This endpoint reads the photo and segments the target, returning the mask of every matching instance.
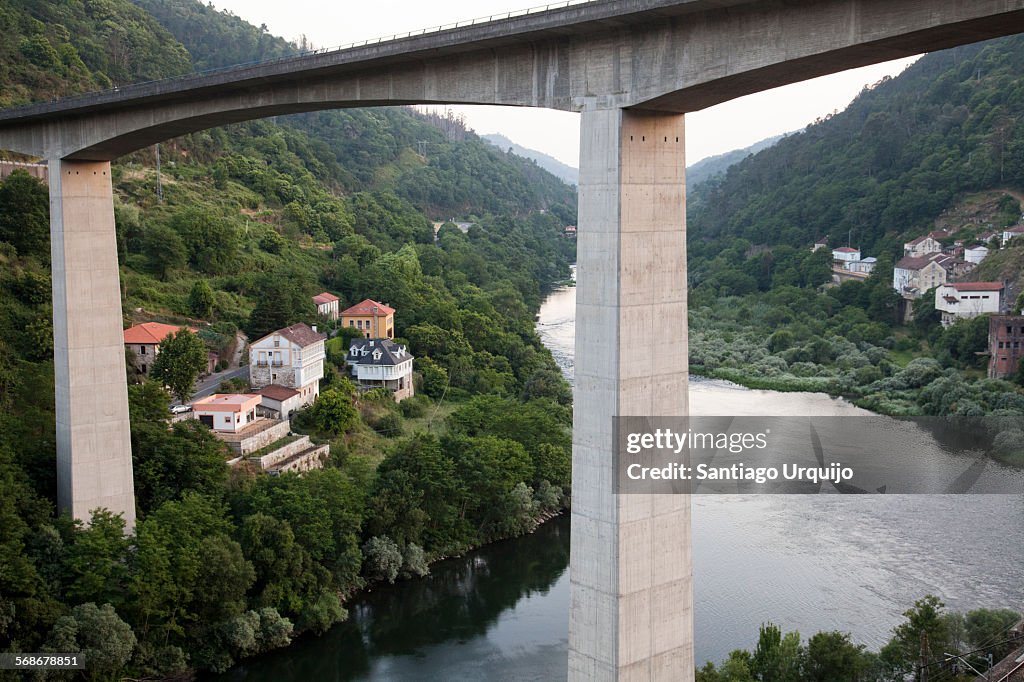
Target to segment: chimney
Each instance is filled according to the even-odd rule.
[[[317,332],[317,327],[318,326],[314,325],[311,327],[313,332]]]

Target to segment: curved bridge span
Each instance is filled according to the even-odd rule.
[[[112,90],[0,112],[0,148],[48,160],[50,182],[59,503],[78,519],[100,506],[122,513],[133,528],[135,513],[110,160],[174,136],[247,119],[333,108],[429,103],[489,104],[551,108],[581,112],[573,484],[569,678],[573,680],[694,680],[690,503],[686,495],[613,495],[613,416],[688,414],[684,114],[743,95],[858,66],[1024,31],[1024,0],[597,0],[587,3],[389,41]]]

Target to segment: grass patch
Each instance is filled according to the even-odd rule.
[[[298,440],[304,436],[297,435],[287,435],[245,456],[251,459],[258,459],[278,449]]]

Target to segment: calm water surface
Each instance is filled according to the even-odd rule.
[[[753,647],[760,623],[770,621],[808,636],[820,630],[840,629],[872,648],[879,647],[913,601],[928,593],[939,595],[951,608],[1008,607],[1024,612],[1024,501],[1020,496],[872,496],[698,495],[693,498],[696,660],[722,660],[731,649]],[[371,592],[350,605],[351,619],[321,638],[307,640],[233,670],[222,680],[558,680],[566,678],[568,602],[568,518],[548,523],[531,536],[487,547],[466,557],[434,565],[430,577]],[[718,381],[694,378],[690,388],[690,408],[697,414],[857,415],[865,412],[848,403],[820,394],[755,391]],[[537,329],[571,382],[573,375],[575,288],[555,291],[541,310]]]

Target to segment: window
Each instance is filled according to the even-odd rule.
[[[349,327],[354,327],[354,321],[350,319],[349,322]]]
[[[280,346],[280,339],[276,338],[275,337],[273,344],[273,345],[275,348],[279,348]]]
[[[141,355],[145,355],[147,353],[146,346],[144,345],[140,345],[140,353]]]

